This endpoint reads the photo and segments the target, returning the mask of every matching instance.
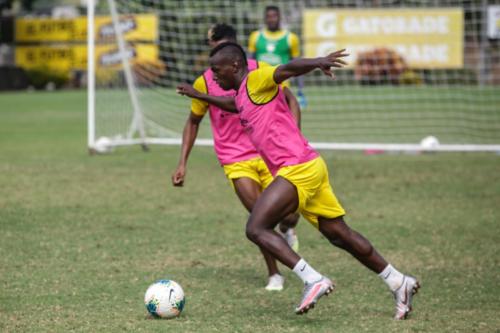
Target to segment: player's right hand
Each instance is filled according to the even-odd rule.
[[[177,168],[172,175],[171,179],[172,181],[173,186],[178,187],[182,187],[184,182],[185,176],[186,171],[184,166],[178,166]]]
[[[197,91],[190,85],[186,83],[182,83],[177,86],[176,91],[179,94],[183,96],[187,96],[192,98],[196,98],[197,94]]]
[[[346,63],[342,58],[349,56],[349,54],[345,53],[346,49],[342,49],[331,53],[327,56],[322,58],[319,58],[319,65],[318,67],[322,70],[324,74],[333,78],[335,78],[335,76],[331,69],[332,67],[339,68],[343,67],[343,66],[347,65],[347,61]]]

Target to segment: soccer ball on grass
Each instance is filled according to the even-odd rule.
[[[93,149],[96,153],[100,154],[104,154],[109,153],[113,150],[112,142],[110,138],[106,137],[99,137],[95,142]]]
[[[430,149],[437,148],[440,144],[439,140],[436,137],[432,136],[427,136],[421,140],[420,145],[423,149]]]
[[[146,308],[153,317],[169,319],[180,315],[185,305],[185,298],[183,289],[179,284],[171,280],[159,280],[148,287],[147,291],[146,291],[144,300]]]

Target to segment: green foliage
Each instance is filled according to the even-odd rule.
[[[31,84],[37,89],[43,89],[50,83],[54,84],[56,88],[60,88],[67,84],[69,80],[69,73],[57,71],[53,69],[46,67],[39,67],[27,70],[26,71],[27,75]]]

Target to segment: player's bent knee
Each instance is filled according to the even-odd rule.
[[[259,237],[261,232],[260,228],[258,228],[253,225],[249,223],[247,223],[246,230],[245,229],[246,235],[246,237],[251,241],[258,244]]]

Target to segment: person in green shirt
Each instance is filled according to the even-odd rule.
[[[274,66],[288,63],[291,60],[300,56],[300,42],[298,36],[294,33],[281,28],[281,16],[279,7],[271,5],[265,8],[264,14],[265,28],[252,32],[249,38],[248,49],[252,58],[258,61],[262,61]],[[303,91],[303,80],[299,78],[297,81],[298,87],[297,97],[301,108],[307,107],[307,101]]]

